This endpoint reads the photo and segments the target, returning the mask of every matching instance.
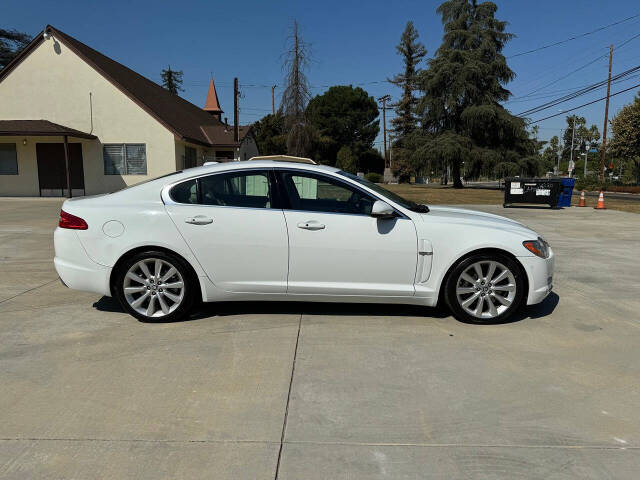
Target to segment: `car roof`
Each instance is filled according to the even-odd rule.
[[[148,195],[155,196],[158,189],[170,185],[196,177],[219,172],[231,172],[246,169],[274,168],[295,169],[310,171],[329,173],[335,173],[341,170],[331,166],[289,162],[282,162],[267,160],[255,160],[253,161],[233,161],[204,165],[199,167],[189,168],[136,184],[113,193],[112,195],[121,198],[134,198],[141,195]]]
[[[200,167],[189,168],[182,171],[182,174],[187,177],[222,171],[231,171],[246,168],[283,168],[292,169],[292,168],[323,172],[330,172],[332,173],[340,171],[340,169],[326,165],[317,165],[305,163],[301,163],[286,161],[262,160],[252,160],[250,161],[235,161],[204,165]]]

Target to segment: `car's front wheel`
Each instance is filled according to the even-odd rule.
[[[150,251],[139,253],[127,259],[120,265],[115,281],[115,295],[124,309],[139,320],[146,322],[164,321],[168,322],[178,320],[187,316],[191,310],[196,299],[196,285],[188,265],[179,257],[160,251]]]
[[[465,259],[455,266],[448,276],[445,287],[445,300],[455,317],[462,321],[474,323],[499,323],[507,321],[520,307],[524,299],[525,289],[524,273],[521,267],[512,259],[505,255],[489,253],[473,255]]]

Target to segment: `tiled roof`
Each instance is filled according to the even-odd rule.
[[[210,125],[202,127],[202,131],[211,144],[221,146],[234,146],[233,135],[233,126],[222,124],[220,125]],[[239,126],[239,138],[241,142],[250,130],[251,126]]]

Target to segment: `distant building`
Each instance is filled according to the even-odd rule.
[[[51,26],[47,26],[15,59],[0,72],[0,196],[65,196],[69,172],[73,195],[88,195],[113,191],[138,182],[209,161],[243,160],[259,154],[250,126],[240,126],[238,138],[234,140],[234,127],[222,122],[222,113],[214,83],[211,78],[204,110],[194,105],[126,67]]]

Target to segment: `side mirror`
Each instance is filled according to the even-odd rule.
[[[389,204],[380,200],[376,200],[372,206],[371,215],[373,217],[385,219],[383,218],[392,218],[396,216],[395,211]]]

